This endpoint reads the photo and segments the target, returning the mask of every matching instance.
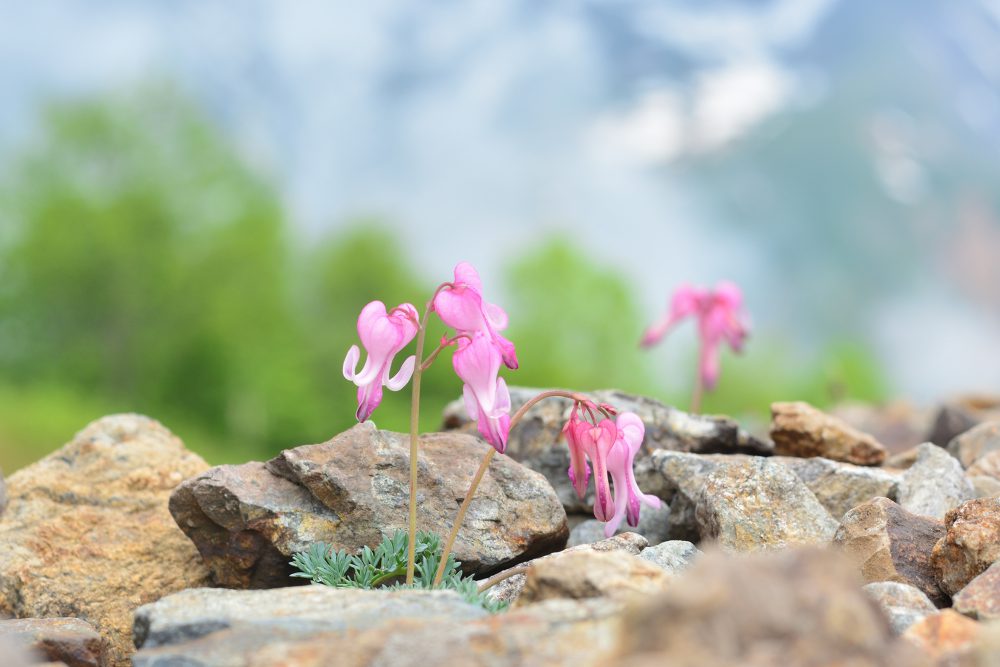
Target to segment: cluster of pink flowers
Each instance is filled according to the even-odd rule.
[[[457,346],[452,360],[455,372],[464,383],[463,396],[469,417],[476,420],[480,434],[500,453],[505,452],[510,426],[510,397],[505,381],[499,375],[501,363],[514,370],[518,364],[514,345],[499,333],[507,327],[508,317],[502,308],[485,300],[479,275],[471,265],[463,262],[454,267],[454,281],[441,285],[430,306],[445,324],[455,330],[455,335],[441,344]],[[382,386],[397,392],[409,381],[418,360],[412,355],[404,361],[396,375],[392,376],[390,370],[394,357],[413,340],[420,326],[419,314],[412,304],[404,303],[388,312],[381,301],[372,301],[362,311],[357,324],[359,336],[368,356],[361,372],[355,372],[361,353],[356,345],[351,347],[344,362],[344,377],[358,385],[358,408],[356,414],[358,421],[366,421],[382,400]]]
[[[615,533],[625,517],[629,526],[638,526],[641,503],[657,509],[662,503],[656,496],[642,493],[634,477],[633,469],[635,456],[641,448],[645,433],[644,423],[636,414],[629,412],[618,414],[616,419],[612,420],[615,410],[607,405],[597,406],[588,401],[577,400],[569,418],[562,431],[570,451],[569,477],[578,496],[583,499],[587,490],[591,471],[587,459],[593,464],[596,495],[594,505],[595,518],[605,523],[605,534],[608,538]],[[613,498],[608,477],[609,473],[613,483],[614,493]]]
[[[735,352],[741,352],[749,330],[743,307],[742,293],[734,283],[720,282],[714,290],[684,285],[678,288],[674,294],[668,311],[662,319],[648,328],[642,338],[641,345],[648,347],[660,341],[673,326],[688,316],[692,316],[697,320],[698,332],[701,343],[699,359],[699,373],[702,384],[709,390],[715,388],[719,375],[719,347],[725,340]]]

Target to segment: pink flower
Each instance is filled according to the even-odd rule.
[[[481,281],[477,272],[469,263],[461,262],[454,268],[454,280],[450,287],[440,290],[433,301],[433,308],[448,327],[454,328],[457,333],[471,335],[478,331],[485,332],[501,353],[504,363],[508,368],[516,369],[518,365],[514,344],[497,333],[507,327],[508,318],[504,310],[497,305],[486,302],[483,297]]]
[[[650,346],[656,343],[678,322],[688,316],[697,317],[699,337],[701,341],[699,372],[706,390],[714,388],[719,376],[719,345],[725,339],[735,352],[740,352],[748,333],[748,325],[742,310],[742,293],[734,283],[720,282],[714,291],[683,285],[674,293],[668,313],[658,322],[647,329],[641,341],[641,345]]]
[[[574,426],[574,435],[579,445],[586,453],[594,467],[594,475],[596,490],[596,496],[594,506],[594,516],[600,521],[608,521],[615,509],[608,481],[608,465],[607,458],[618,437],[617,428],[614,421],[604,418],[595,425],[581,420]]]
[[[662,506],[659,497],[642,493],[636,482],[633,471],[634,459],[642,445],[645,429],[642,421],[635,413],[625,412],[618,416],[616,423],[618,437],[607,457],[607,465],[614,484],[614,515],[605,525],[605,537],[611,537],[620,525],[623,517],[627,517],[628,524],[633,527],[638,525],[640,509],[640,503],[656,508]]]
[[[372,301],[363,308],[358,319],[357,328],[360,339],[368,355],[362,370],[357,372],[357,365],[360,358],[360,351],[357,345],[352,345],[348,352],[343,365],[344,377],[358,386],[358,407],[356,415],[359,422],[365,422],[381,402],[383,385],[396,392],[404,387],[412,375],[415,364],[415,355],[406,359],[395,376],[390,377],[390,367],[394,357],[415,337],[418,327],[418,314],[414,306],[408,303],[401,304],[388,313],[382,301]]]
[[[562,430],[570,452],[570,466],[568,470],[568,475],[579,498],[584,499],[590,476],[590,469],[586,460],[586,451],[576,432],[578,425],[584,423],[580,419],[578,413],[579,403],[575,403],[569,419]]]
[[[453,356],[453,364],[456,374],[464,381],[463,396],[466,408],[470,418],[477,421],[479,433],[500,453],[504,453],[510,428],[510,396],[504,380],[498,376],[502,355],[484,331],[476,331],[470,340],[462,337],[458,342],[458,348]]]

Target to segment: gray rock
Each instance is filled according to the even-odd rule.
[[[633,527],[623,524],[615,533],[634,532],[644,536],[650,544],[657,544],[666,540],[668,536],[670,507],[665,502],[658,508],[642,507],[638,526]],[[605,539],[605,523],[592,518],[579,522],[571,531],[567,547],[572,547],[599,541]]]
[[[677,574],[689,568],[702,553],[691,542],[680,540],[672,540],[648,547],[639,553],[639,557],[658,565],[670,574]]]
[[[656,450],[665,450],[700,453],[738,453],[769,455],[773,450],[772,443],[755,438],[729,418],[689,414],[646,397],[636,396],[613,390],[586,393],[596,402],[611,404],[621,411],[633,411],[642,418],[647,429],[643,447],[636,459],[639,466]],[[544,474],[556,490],[567,511],[571,513],[590,513],[593,505],[592,491],[582,501],[578,498],[567,476],[569,461],[568,449],[561,439],[561,431],[571,412],[572,402],[568,399],[555,398],[545,400],[532,407],[510,433],[507,454],[532,469]],[[460,399],[448,405],[444,412],[443,428],[475,432],[475,426],[469,419]],[[516,410],[543,390],[518,387],[510,387],[512,409]],[[653,491],[642,487],[648,493]]]
[[[636,478],[643,489],[658,496],[669,503],[670,510],[668,516],[667,539],[697,542],[701,539],[700,530],[695,514],[697,498],[709,474],[721,467],[753,459],[744,456],[728,455],[702,455],[664,450],[656,450],[649,458],[636,467]]]
[[[780,549],[793,545],[826,544],[832,539],[838,524],[801,480],[786,465],[764,458],[753,458],[747,461],[719,467],[707,477],[696,502],[696,516],[703,538],[715,539],[724,550],[740,552]]]
[[[549,554],[551,555],[536,559],[497,574],[494,578],[500,582],[488,589],[490,598],[496,601],[506,602],[512,604],[516,601],[524,587],[526,580],[526,575],[538,562],[550,559],[560,554]],[[560,553],[583,551],[610,552],[618,552],[638,556],[648,545],[647,540],[639,534],[627,532],[600,541],[576,546],[567,549]]]
[[[217,583],[230,587],[270,587],[290,584],[287,562],[292,554],[319,540],[351,552],[378,543],[383,535],[407,527],[409,439],[406,435],[377,430],[370,422],[358,425],[327,442],[288,450],[269,462],[217,467],[182,484],[170,499],[170,511],[201,552]],[[454,552],[467,572],[490,573],[513,561],[562,549],[568,535],[565,512],[545,478],[503,455],[492,460],[456,540]],[[489,446],[473,436],[457,433],[434,433],[421,436],[418,489],[420,528],[446,536],[470,482]]]
[[[773,458],[788,466],[800,478],[835,519],[839,519],[851,509],[875,497],[883,497],[894,498],[900,476],[884,469],[839,462],[819,457],[809,458],[783,457]]]
[[[350,597],[350,602],[332,604],[342,611],[340,629],[319,630],[316,625],[304,632],[294,616],[287,617],[287,623],[245,624],[241,621],[190,641],[179,635],[177,643],[141,650],[135,657],[135,667],[233,667],[379,667],[426,667],[430,665],[460,665],[472,667],[519,667],[526,664],[560,667],[595,667],[609,661],[620,626],[618,606],[605,600],[549,600],[506,613],[501,617],[466,616],[464,607],[454,610],[411,600],[398,609],[399,593],[382,591],[335,591],[336,595]],[[407,591],[417,597],[438,596],[441,592]],[[365,593],[365,599],[357,599],[356,593]]]
[[[965,501],[975,497],[975,491],[958,460],[939,447],[931,443],[924,443],[918,447],[916,462],[904,472],[898,486],[897,500],[903,508],[913,513],[942,520],[947,512]]]
[[[928,615],[934,613],[937,609],[928,597],[920,590],[914,586],[898,582],[887,582],[867,583],[862,589],[883,609],[895,634],[900,635],[913,624]]]
[[[975,498],[985,498],[1000,495],[1000,479],[993,476],[977,475],[979,476],[968,475],[969,480],[973,486]]]
[[[264,639],[272,632],[283,638],[307,636],[328,631],[363,630],[381,625],[388,620],[421,617],[472,619],[487,615],[482,608],[464,601],[457,593],[450,591],[378,591],[334,588],[318,585],[311,585],[265,590],[189,589],[166,597],[136,609],[133,636],[136,647],[140,649],[179,644],[234,628],[250,630]]]
[[[983,420],[982,412],[969,405],[966,401],[958,400],[941,405],[934,419],[926,440],[942,447],[946,447],[954,438],[972,428]]]
[[[107,653],[107,644],[98,632],[88,622],[74,618],[39,618],[34,619],[0,620],[0,639],[17,646],[25,653],[34,653],[49,661],[65,663],[71,667],[104,667],[110,659]],[[0,656],[7,657],[1,651]]]
[[[947,451],[960,461],[963,467],[968,468],[990,452],[1000,451],[1000,421],[988,421],[979,424],[953,438],[947,445]]]

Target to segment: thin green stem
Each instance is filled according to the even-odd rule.
[[[478,592],[482,593],[496,585],[514,576],[527,573],[530,568],[529,564],[526,563],[499,573],[485,580],[478,584]]]
[[[371,585],[372,588],[378,587],[380,584],[404,574],[403,568],[398,568],[400,569],[385,573],[373,579]]]
[[[443,577],[445,566],[474,495],[496,451],[491,447],[485,455],[474,477],[459,509],[451,531],[445,545],[433,584],[435,586],[439,585]],[[575,401],[587,401],[587,397],[577,393],[560,390],[550,390],[537,395],[525,403],[512,417],[510,423],[510,431],[520,421],[530,408],[542,400],[554,397],[568,398]]]

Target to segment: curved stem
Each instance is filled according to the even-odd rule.
[[[514,567],[499,573],[481,582],[478,586],[478,591],[481,593],[498,584],[514,576],[521,574],[526,574],[531,566],[526,563],[521,565]]]
[[[439,585],[443,577],[445,566],[474,495],[496,451],[491,447],[485,455],[474,477],[459,509],[451,531],[444,547],[433,584],[435,586]],[[568,398],[575,401],[585,401],[590,399],[578,393],[560,390],[550,390],[537,395],[522,405],[512,417],[510,423],[510,430],[520,421],[530,408],[542,400],[554,397]]]

